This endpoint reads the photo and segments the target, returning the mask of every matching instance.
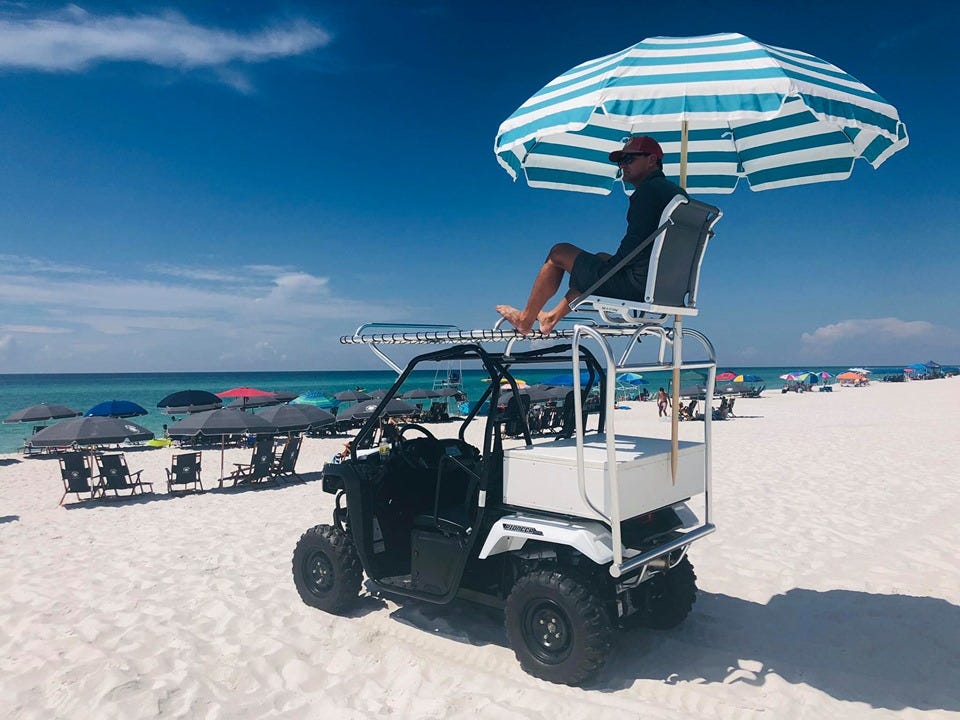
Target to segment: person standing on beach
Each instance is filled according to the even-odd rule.
[[[627,216],[627,230],[615,254],[600,253],[594,254],[568,243],[559,243],[553,246],[536,278],[525,308],[521,310],[508,305],[497,305],[495,310],[523,335],[531,334],[535,319],[542,334],[549,334],[560,320],[570,312],[570,303],[590,287],[658,228],[663,210],[675,195],[687,193],[666,178],[663,172],[663,150],[655,140],[647,135],[629,138],[622,149],[609,153],[609,160],[619,166],[624,182],[636,187],[630,198]],[[595,291],[599,295],[630,300],[643,300],[651,251],[649,246]],[[560,287],[565,272],[570,274],[569,289],[556,307],[546,313],[541,310]]]
[[[669,400],[668,396],[663,387],[660,387],[657,394],[658,417],[667,417],[668,413],[667,409]]]

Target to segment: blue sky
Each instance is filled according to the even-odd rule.
[[[712,337],[722,365],[894,364],[919,361],[960,362],[960,296],[955,242],[958,201],[955,85],[958,66],[951,3],[896,4],[811,2],[793,10],[765,2],[636,3],[355,1],[348,3],[0,3],[0,372],[346,369],[380,366],[368,352],[336,343],[363,321],[444,322],[467,328],[491,326],[496,303],[522,304],[547,249],[559,240],[612,253],[624,232],[626,199],[533,189],[510,180],[491,152],[498,126],[518,105],[556,75],[585,60],[613,52],[647,37],[739,32],[765,43],[803,50],[828,60],[866,83],[898,108],[911,144],[875,171],[861,160],[848,181],[755,193],[742,184],[734,194],[703,196],[726,211],[702,270],[698,327]]]

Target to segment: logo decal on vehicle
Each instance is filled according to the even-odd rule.
[[[535,528],[527,526],[518,525],[507,523],[501,523],[504,530],[524,533],[534,535],[543,536],[543,532]]]

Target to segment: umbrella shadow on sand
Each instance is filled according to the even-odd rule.
[[[20,517],[17,515],[9,515],[5,516],[0,516],[0,524],[18,521]]]
[[[611,692],[631,687],[640,678],[671,684],[686,682],[727,684],[742,683],[762,687],[771,674],[791,683],[809,685],[841,701],[866,703],[875,708],[960,711],[960,692],[956,688],[956,678],[960,676],[960,607],[938,598],[874,594],[844,590],[818,591],[796,588],[763,604],[721,594],[700,592],[693,612],[681,626],[669,631],[623,630],[616,633],[613,653],[600,674],[583,688]],[[493,645],[508,648],[502,612],[459,600],[444,606],[390,596],[399,605],[391,614],[392,619],[431,634],[475,646]],[[372,597],[360,616],[384,606],[383,601]]]

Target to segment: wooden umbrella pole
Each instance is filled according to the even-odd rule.
[[[680,173],[679,184],[681,188],[686,189],[687,162],[688,142],[688,121],[683,119],[681,127],[681,142],[680,165]]]
[[[675,486],[677,477],[679,443],[678,439],[680,396],[680,368],[682,348],[682,321],[680,315],[675,315],[674,320],[672,384],[671,446],[671,472],[672,482]]]
[[[674,315],[674,324],[673,364],[672,377],[672,406],[671,429],[671,470],[672,484],[676,484],[677,474],[679,445],[678,438],[679,426],[680,388],[680,373],[682,330],[681,315]],[[680,183],[681,188],[686,189],[688,141],[688,120],[683,120],[681,124]]]

